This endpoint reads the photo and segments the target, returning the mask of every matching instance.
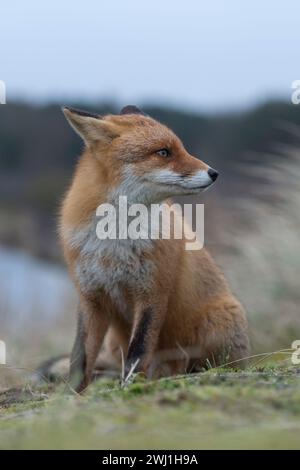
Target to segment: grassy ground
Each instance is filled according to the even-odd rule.
[[[25,304],[30,315],[23,315],[12,301],[16,296],[15,291],[11,294],[2,280],[0,296],[1,339],[6,341],[9,367],[0,370],[0,448],[121,448],[125,449],[136,448],[193,448],[197,449],[214,448],[300,448],[300,367],[279,365],[249,369],[242,373],[223,370],[211,370],[197,376],[165,380],[151,384],[138,382],[121,391],[117,382],[100,381],[92,385],[84,397],[64,396],[61,385],[54,389],[46,386],[42,389],[35,386],[1,392],[1,388],[16,386],[26,382],[25,374],[49,357],[70,351],[75,333],[75,313],[77,299],[67,295],[58,302],[57,311],[51,307],[52,320],[47,319],[42,305],[37,302],[37,286],[26,268],[23,275],[29,279],[30,287]],[[299,179],[300,175],[300,154],[298,149],[284,148],[282,156],[267,155],[266,165],[256,165],[259,176],[263,175],[263,184],[257,188],[255,180],[245,188],[245,200],[239,195],[229,202],[226,210],[217,199],[213,208],[211,226],[216,228],[208,238],[211,248],[216,247],[216,258],[235,292],[246,308],[249,321],[253,354],[281,350],[288,351],[293,341],[300,338],[299,290],[300,252],[299,248],[300,212]],[[255,167],[246,164],[244,170],[249,178]],[[24,369],[22,377],[12,372],[16,368]]]
[[[117,381],[102,379],[92,385],[84,396],[64,395],[62,386],[37,388],[11,389],[0,394],[0,448],[7,449],[82,449],[188,449],[266,449],[291,449],[300,448],[300,368],[295,366],[271,365],[239,372],[214,369],[194,376],[180,377],[152,382],[137,380],[125,389],[120,389]]]

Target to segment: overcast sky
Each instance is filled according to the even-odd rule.
[[[46,2],[35,0],[3,0],[1,4],[0,37],[0,79],[6,81],[7,101],[18,96],[30,100],[47,100],[53,98],[62,100],[82,98],[116,100],[122,104],[133,103],[138,104],[154,102],[207,110],[244,107],[269,97],[282,97],[289,100],[291,92],[291,81],[300,78],[300,2],[296,0],[273,1],[269,0],[149,0],[120,0],[116,1],[88,0],[77,2],[73,0],[53,0]]]

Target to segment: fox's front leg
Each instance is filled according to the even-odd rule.
[[[101,312],[95,309],[95,307],[91,305],[85,305],[80,307],[78,314],[77,332],[71,355],[69,382],[71,388],[80,394],[90,383],[95,363],[101,346],[109,325],[108,318]]]
[[[129,379],[130,373],[142,372],[147,375],[147,370],[153,358],[153,355],[157,346],[159,336],[165,315],[165,305],[164,301],[161,305],[147,304],[142,304],[136,309],[133,327],[126,359],[124,379]]]

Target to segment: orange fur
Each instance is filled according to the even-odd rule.
[[[179,175],[183,181],[196,175],[200,170],[206,173],[210,166],[188,154],[181,142],[168,128],[149,117],[138,114],[98,117],[78,114],[73,110],[65,109],[65,114],[71,124],[86,142],[86,149],[77,166],[73,181],[63,203],[61,214],[60,232],[65,258],[79,294],[81,322],[76,344],[85,355],[83,377],[75,383],[76,390],[82,390],[88,385],[97,354],[102,345],[101,357],[106,364],[109,356],[113,364],[121,364],[120,347],[129,361],[134,359],[142,347],[139,370],[151,376],[181,373],[211,364],[235,361],[234,365],[240,366],[248,353],[247,323],[243,309],[231,292],[223,276],[206,250],[185,251],[185,240],[154,240],[150,247],[141,248],[136,258],[129,255],[126,267],[118,251],[99,257],[99,272],[111,273],[123,269],[125,274],[114,284],[97,283],[97,264],[93,264],[93,272],[89,274],[90,265],[85,259],[87,247],[97,247],[97,241],[93,239],[91,245],[76,243],[76,234],[85,234],[100,204],[111,200],[111,194],[119,189],[131,192],[123,186],[124,168],[129,168],[134,178],[143,183],[145,177],[155,171],[166,171]],[[134,280],[135,268],[130,266],[131,261],[139,267],[150,266],[145,283]],[[168,197],[162,186],[151,194],[151,180],[147,203],[157,202],[157,198]],[[157,149],[170,149],[170,157],[164,158],[158,154]],[[143,202],[143,192],[139,192],[135,202]],[[90,259],[95,263],[96,250],[94,256],[89,252]],[[92,279],[85,284],[85,276]],[[80,271],[80,266],[85,262],[85,268]],[[182,189],[182,194],[188,194],[188,190]],[[180,191],[176,185],[175,195]]]

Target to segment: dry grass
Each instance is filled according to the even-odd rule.
[[[300,195],[299,188],[300,166],[300,153],[298,149],[284,147],[284,155],[269,155],[264,158],[265,164],[255,171],[246,165],[244,170],[256,183],[258,175],[263,175],[263,182],[252,189],[253,197],[243,197],[232,202],[230,210],[236,214],[236,220],[245,220],[244,224],[234,224],[227,226],[223,238],[224,246],[219,255],[219,259],[234,290],[242,300],[246,307],[250,324],[254,352],[269,351],[290,347],[293,340],[300,338],[300,292],[299,285],[300,263]]]

